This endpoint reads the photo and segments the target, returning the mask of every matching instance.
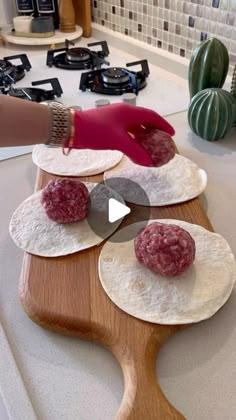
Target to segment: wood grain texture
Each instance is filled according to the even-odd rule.
[[[90,0],[73,0],[74,7],[75,9],[76,23],[82,27],[83,29],[83,36],[86,37],[90,37],[91,35],[91,4]]]
[[[137,319],[127,314],[114,305],[103,290],[98,277],[98,258],[102,245],[69,256],[56,258],[44,258],[25,254],[19,286],[20,298],[25,311],[32,320],[42,326],[63,334],[77,335],[82,338],[97,341],[106,347],[116,356],[123,370],[125,385],[125,390],[121,406],[116,416],[116,420],[141,420],[168,419],[179,420],[184,418],[167,400],[160,388],[155,373],[156,356],[159,349],[168,338],[187,326],[167,326],[148,323]],[[196,223],[212,231],[212,227],[202,207],[198,198],[185,203],[157,208],[151,208],[151,218],[174,218]],[[57,177],[48,174],[42,170],[38,170],[36,185],[36,190],[41,189],[49,180]],[[136,221],[137,213],[143,210],[141,206],[130,205],[132,211],[122,224],[121,227]],[[101,180],[101,176],[81,178],[80,179],[96,182]]]
[[[60,24],[60,28],[61,32],[74,32],[76,31],[75,18],[75,9],[74,7],[73,0],[60,0],[59,6]]]

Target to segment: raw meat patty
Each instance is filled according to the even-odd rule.
[[[174,142],[169,134],[163,131],[153,128],[142,128],[141,131],[134,133],[136,139],[148,152],[151,156],[155,167],[161,166],[169,162],[175,155],[175,147]]]
[[[49,182],[42,192],[41,201],[47,215],[50,219],[59,223],[67,223],[79,221],[85,219],[87,215],[88,210],[89,198],[89,193],[87,187],[81,182],[77,180],[65,179],[59,179],[57,180],[53,180]]]
[[[138,260],[140,262],[153,271],[159,273],[164,276],[173,276],[178,275],[185,271],[193,262],[195,257],[195,242],[189,233],[179,226],[172,224],[164,224],[156,222],[149,225],[141,231],[134,241],[135,253]]]

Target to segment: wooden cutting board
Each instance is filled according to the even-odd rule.
[[[156,358],[158,350],[168,338],[186,326],[167,326],[151,324],[137,319],[127,314],[114,305],[103,290],[98,277],[98,257],[103,245],[101,245],[69,256],[56,258],[42,258],[25,253],[19,287],[20,297],[23,307],[30,318],[39,325],[63,334],[80,336],[80,338],[97,341],[106,347],[116,356],[123,370],[125,386],[125,390],[121,406],[115,418],[116,420],[127,419],[131,420],[180,419],[184,418],[168,401],[159,386],[156,376]],[[181,204],[151,209],[151,218],[174,218],[201,225],[211,231],[213,229],[202,207],[198,198]],[[57,178],[39,169],[36,184],[36,190],[42,189],[50,179]],[[125,219],[120,227],[135,221],[138,213],[143,210],[141,206],[130,205],[132,211]],[[101,181],[101,176],[81,178],[79,179],[96,182]]]

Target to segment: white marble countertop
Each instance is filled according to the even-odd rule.
[[[8,235],[8,224],[12,213],[22,200],[32,193],[35,181],[36,169],[31,160],[31,155],[0,162],[0,196],[8,198],[1,209],[0,228],[0,317],[25,386],[35,411],[39,419],[48,420],[60,419],[109,420],[114,416],[122,399],[123,385],[122,373],[116,361],[110,353],[97,345],[74,338],[60,336],[42,329],[29,320],[20,306],[17,290],[23,254],[14,244]],[[169,340],[159,353],[157,367],[160,384],[168,399],[190,420],[234,420],[236,409],[236,377],[235,373],[236,359],[236,331],[235,318],[236,296],[235,290],[229,301],[214,317],[209,320],[190,327]],[[236,153],[235,132],[228,138],[220,142],[210,143],[197,138],[189,130],[185,112],[172,115],[168,119],[176,128],[175,141],[181,153],[194,161],[208,173],[208,185],[202,197],[202,201],[215,230],[226,238],[236,256],[236,215],[235,211],[236,197],[235,183],[236,175]],[[14,405],[14,383],[12,383],[12,400],[8,408]],[[11,417],[15,420],[26,418],[23,413],[17,417]]]

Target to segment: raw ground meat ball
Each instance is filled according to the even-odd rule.
[[[154,165],[157,167],[161,166],[169,162],[175,155],[175,145],[170,135],[163,131],[153,128],[143,128],[134,134],[136,140],[148,151],[152,158]]]
[[[77,180],[63,179],[59,179],[50,181],[47,185],[42,191],[41,202],[44,208],[47,215],[50,219],[59,223],[67,223],[79,221],[85,219],[87,215],[89,202],[89,193],[87,187],[81,182]]]
[[[167,224],[155,222],[143,229],[135,239],[134,243],[135,253],[138,260],[140,262],[153,271],[159,273],[164,276],[174,276],[182,273],[193,263],[195,256],[195,242],[189,233],[179,226],[172,224]]]

